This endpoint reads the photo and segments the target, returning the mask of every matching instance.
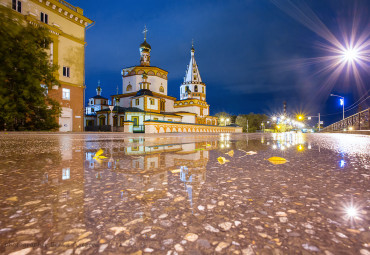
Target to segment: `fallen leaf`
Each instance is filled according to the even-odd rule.
[[[279,157],[270,157],[268,160],[269,162],[275,165],[282,164],[284,164],[288,162],[286,159]]]
[[[231,161],[227,160],[223,157],[218,157],[217,159],[219,163],[220,164],[222,164],[220,165],[227,163],[225,162],[229,162]]]
[[[258,153],[254,151],[253,151],[249,151],[245,153],[248,155],[254,155]]]
[[[234,155],[234,150],[232,150],[226,153],[225,154],[229,155],[231,157],[235,156]]]
[[[5,200],[9,201],[18,201],[18,200],[17,196],[12,196],[14,197],[10,197]]]
[[[175,169],[170,171],[172,172],[170,173],[178,173],[182,170],[180,169]]]

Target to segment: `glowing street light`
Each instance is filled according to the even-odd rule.
[[[340,105],[342,105],[343,113],[343,121],[344,119],[344,97],[338,95],[332,94],[329,95],[331,96],[335,96],[340,98]]]

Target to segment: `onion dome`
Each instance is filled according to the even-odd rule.
[[[151,51],[151,47],[147,42],[145,39],[144,42],[140,44],[140,51],[145,51],[143,50],[148,51],[150,52]]]

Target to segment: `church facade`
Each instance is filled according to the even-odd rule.
[[[95,123],[101,126],[110,125],[113,131],[155,133],[178,132],[241,132],[241,128],[237,127],[220,127],[217,122],[217,118],[209,115],[209,106],[206,100],[206,85],[202,80],[195,59],[195,51],[193,46],[191,50],[190,62],[187,68],[184,80],[180,87],[180,99],[168,95],[168,72],[158,67],[151,66],[151,47],[147,41],[145,36],[144,41],[140,46],[140,65],[124,68],[121,70],[122,80],[122,94],[112,95],[111,97],[112,105],[95,112]],[[85,118],[86,130],[89,130],[88,125],[92,123],[90,119]],[[84,114],[88,115],[88,110],[96,106],[89,104]]]

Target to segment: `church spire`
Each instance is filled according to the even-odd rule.
[[[196,63],[194,54],[195,52],[194,46],[194,42],[192,39],[191,57],[190,62],[187,68],[186,74],[184,80],[184,82],[197,83],[202,82],[197,64]]]

